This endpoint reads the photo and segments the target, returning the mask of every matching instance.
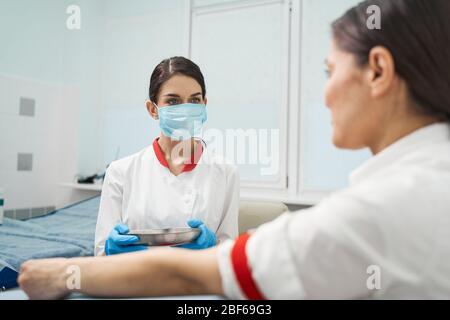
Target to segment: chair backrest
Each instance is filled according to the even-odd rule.
[[[248,231],[248,230],[257,228],[263,224],[267,223],[274,220],[280,216],[284,213],[289,211],[288,207],[282,203],[264,202],[244,201],[240,201],[239,220],[239,233],[242,234]]]

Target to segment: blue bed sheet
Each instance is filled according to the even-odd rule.
[[[95,227],[97,219],[100,197],[96,197],[54,212],[45,216],[24,221],[19,221],[6,218],[0,226],[0,290],[3,286],[6,289],[17,286],[16,280],[18,272],[22,263],[30,259],[37,259],[59,257],[92,256],[94,253],[94,247]]]

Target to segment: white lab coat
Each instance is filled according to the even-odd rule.
[[[436,124],[421,129],[402,139],[372,158],[354,172],[350,178],[350,187],[334,194],[311,209],[287,214],[257,230],[248,240],[228,241],[219,247],[218,258],[223,287],[227,297],[237,299],[253,298],[284,299],[382,299],[450,298],[450,126],[446,124]]]
[[[238,234],[239,186],[239,177],[236,168],[224,162],[222,158],[212,154],[205,149],[195,169],[189,172],[185,172],[175,177],[163,163],[157,158],[155,144],[129,157],[114,162],[108,167],[102,191],[95,238],[95,255],[100,255],[104,253],[104,244],[110,232],[118,222],[128,225],[129,229],[155,229],[181,227],[187,227],[187,219],[194,218],[202,220],[216,235],[219,241],[236,238]]]

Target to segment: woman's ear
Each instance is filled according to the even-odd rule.
[[[152,101],[148,100],[146,102],[146,106],[149,113],[154,120],[158,120],[159,119],[157,109],[153,103]]]
[[[370,88],[371,94],[373,98],[377,98],[382,96],[388,92],[392,87],[395,81],[396,74],[395,73],[395,63],[392,55],[389,50],[381,46],[377,46],[372,49],[369,54],[368,73],[368,81]]]
[[[208,101],[208,100],[205,96],[204,101],[205,107],[207,105]]]

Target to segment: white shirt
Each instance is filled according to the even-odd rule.
[[[95,255],[100,255],[104,253],[104,244],[110,232],[116,224],[121,223],[128,225],[129,229],[156,229],[182,227],[188,227],[187,220],[191,218],[199,219],[205,223],[208,228],[215,232],[219,241],[236,238],[238,234],[239,186],[239,176],[235,167],[225,163],[223,159],[204,150],[196,166],[191,166],[188,172],[184,172],[178,176],[173,175],[167,167],[161,150],[156,141],[153,145],[131,156],[114,162],[108,167],[102,191],[95,238]]]
[[[450,298],[450,126],[446,124],[435,124],[419,130],[400,140],[372,158],[354,172],[350,178],[350,187],[327,198],[314,208],[294,213],[289,213],[257,230],[249,239],[242,237],[235,242],[228,241],[219,247],[218,260],[224,290],[227,297],[235,299],[251,298],[284,299],[409,299]]]

